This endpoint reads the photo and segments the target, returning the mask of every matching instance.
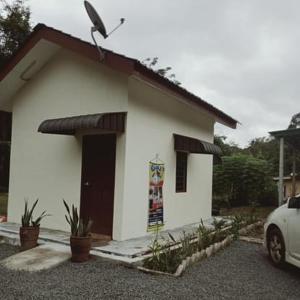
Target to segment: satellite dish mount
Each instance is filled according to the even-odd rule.
[[[84,3],[87,13],[89,17],[93,24],[91,28],[91,35],[95,45],[100,55],[100,59],[101,61],[105,59],[104,53],[98,44],[97,43],[94,34],[96,31],[100,33],[103,37],[105,39],[107,38],[122,25],[125,21],[124,17],[120,19],[120,24],[117,25],[108,35],[104,24],[94,7],[87,1],[85,0]]]

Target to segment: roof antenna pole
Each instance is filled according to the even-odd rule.
[[[93,27],[91,27],[91,35],[95,45],[99,53],[100,57],[100,61],[103,61],[105,57],[105,56],[99,45],[98,45],[96,40],[94,36],[94,32],[98,31],[97,28]]]
[[[84,3],[87,13],[90,19],[94,26],[92,27],[91,28],[91,35],[97,49],[100,55],[100,61],[103,61],[105,57],[104,53],[100,47],[98,45],[94,36],[94,32],[97,31],[102,35],[104,39],[105,39],[120,27],[125,21],[124,17],[120,19],[120,24],[118,25],[108,34],[107,33],[105,26],[103,22],[97,12],[94,8],[89,2],[85,0]]]

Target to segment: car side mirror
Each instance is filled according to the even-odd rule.
[[[300,197],[293,197],[289,199],[288,208],[296,209],[300,209]]]

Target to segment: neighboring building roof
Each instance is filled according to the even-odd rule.
[[[285,143],[286,142],[295,148],[299,150],[300,150],[300,128],[290,128],[290,129],[275,131],[269,132],[270,134],[276,138],[284,138]]]
[[[268,132],[273,136],[278,138],[283,137],[300,137],[300,128],[291,128],[283,130]]]
[[[165,88],[182,97],[186,100],[200,107],[214,116],[217,121],[232,128],[236,128],[237,121],[231,117],[207,102],[174,83],[145,66],[137,60],[118,54],[106,49],[102,49],[105,55],[105,59],[101,63],[109,67],[129,75],[135,75],[141,77],[147,81],[149,81],[158,86]],[[0,91],[1,89],[1,82],[15,69],[22,60],[36,45],[39,41],[43,40],[75,52],[85,56],[92,60],[99,61],[99,55],[95,46],[78,38],[42,24],[38,24],[33,30],[31,34],[15,54],[4,66],[0,71]],[[49,44],[43,45],[44,49],[40,55],[44,55],[40,59],[45,61],[51,57],[51,52],[46,50]],[[9,97],[14,91],[12,86],[11,91],[7,91],[5,96]],[[16,83],[15,89],[20,87],[22,83]]]

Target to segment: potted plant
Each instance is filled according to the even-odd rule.
[[[64,215],[67,221],[71,228],[70,244],[71,248],[72,255],[71,260],[73,262],[84,262],[89,260],[89,253],[91,248],[91,244],[92,240],[90,231],[92,224],[92,220],[89,220],[85,223],[81,217],[80,219],[77,208],[72,205],[72,213],[67,203],[63,200],[64,205],[67,211],[68,215]]]
[[[33,212],[38,202],[38,198],[32,206],[30,210],[28,207],[28,202],[29,201],[25,200],[25,206],[24,213],[22,216],[21,220],[22,226],[21,226],[19,231],[21,247],[21,251],[23,251],[28,250],[37,246],[38,236],[39,238],[40,223],[43,218],[47,216],[46,211],[43,211],[42,213],[37,219],[33,220]]]

